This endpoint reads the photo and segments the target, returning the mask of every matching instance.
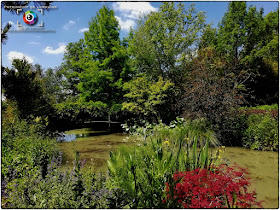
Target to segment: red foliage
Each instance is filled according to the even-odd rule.
[[[233,168],[222,165],[211,170],[203,169],[198,168],[192,171],[178,172],[173,175],[173,179],[176,184],[173,191],[173,198],[171,198],[170,191],[170,185],[166,183],[167,200],[162,201],[165,202],[170,199],[174,199],[185,208],[251,208],[254,206],[262,207],[260,202],[256,201],[256,194],[254,190],[251,194],[246,190],[250,183],[248,178],[245,176],[249,173],[245,169],[236,166],[236,167]],[[239,170],[234,170],[237,167]]]
[[[263,114],[270,114],[274,119],[278,119],[278,109],[267,110],[257,109],[249,109],[247,110],[243,110],[239,112],[242,113],[243,113],[247,115],[258,114],[258,115]]]

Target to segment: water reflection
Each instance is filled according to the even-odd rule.
[[[88,130],[84,130],[79,132],[84,132],[86,133],[81,133],[75,134],[66,132],[61,135],[63,136],[58,137],[57,140],[59,142],[70,142],[76,140],[77,138],[81,138],[94,136],[105,135],[110,133],[107,131],[98,131]]]

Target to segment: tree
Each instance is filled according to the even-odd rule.
[[[47,96],[51,101],[52,105],[53,104],[61,103],[66,100],[67,93],[66,92],[64,83],[66,82],[63,77],[62,70],[61,68],[57,68],[53,69],[52,68],[48,68],[44,73],[43,78],[43,88],[45,91]]]
[[[186,59],[187,55],[193,51],[194,45],[198,40],[199,31],[204,27],[204,21],[205,17],[203,12],[197,13],[193,5],[186,12],[183,4],[179,3],[176,8],[174,2],[166,2],[162,5],[161,5],[158,12],[153,12],[141,19],[138,24],[138,29],[134,33],[133,38],[130,42],[130,51],[134,60],[134,65],[138,71],[138,73],[144,73],[151,79],[157,80],[160,75],[165,80],[170,79],[177,87],[181,84],[185,69],[182,66]]]
[[[239,106],[245,103],[244,93],[243,95],[244,85],[242,85],[243,73],[235,74],[227,69],[228,68],[227,63],[225,58],[220,58],[217,52],[213,48],[209,47],[198,51],[198,55],[186,68],[190,69],[185,86],[185,91],[183,98],[180,102],[182,107],[184,107],[184,116],[190,118],[206,118],[218,136],[219,140],[224,141],[224,134],[229,128],[226,123],[233,117],[236,110]]]
[[[227,11],[222,19],[221,23],[219,24],[218,47],[218,48],[223,54],[223,55],[227,56],[229,60],[235,64],[237,63],[240,57],[240,51],[244,45],[244,41],[246,32],[244,20],[246,16],[246,2],[230,2],[228,7],[228,11]]]
[[[80,101],[87,102],[100,102],[106,105],[108,113],[116,112],[120,110],[124,94],[122,89],[123,83],[131,79],[131,70],[127,63],[129,58],[126,47],[122,45],[119,36],[119,25],[114,15],[114,11],[110,9],[105,5],[89,23],[89,31],[85,33],[85,48],[84,55],[86,59],[82,66],[84,70],[79,75],[79,80],[78,89],[80,92]]]
[[[258,12],[255,7],[250,7],[245,20],[246,31],[247,31],[244,47],[243,57],[241,61],[249,70],[250,72],[254,72],[256,75],[253,81],[249,82],[247,86],[254,91],[254,96],[253,101],[251,98],[251,103],[258,104],[269,104],[278,102],[278,79],[279,45],[279,16],[278,11],[270,12],[267,16],[263,17],[263,11],[262,9]]]
[[[154,121],[157,122],[160,120],[168,119],[170,112],[170,100],[169,96],[174,92],[174,84],[169,81],[163,81],[162,77],[159,77],[158,81],[151,81],[144,77],[139,77],[124,84],[124,89],[129,92],[124,95],[127,101],[123,103],[123,110],[127,110],[130,112],[138,115],[138,118],[144,118],[148,117],[149,119],[153,118]]]
[[[20,118],[27,119],[33,116],[43,116],[49,114],[51,108],[45,95],[42,87],[42,83],[41,79],[36,71],[32,70],[32,65],[28,63],[26,59],[21,60],[19,59],[14,59],[12,63],[12,69],[2,67],[2,86],[4,90],[4,94],[7,100],[15,101],[20,113]]]
[[[216,47],[218,44],[218,32],[216,28],[211,28],[211,25],[213,24],[209,24],[202,30],[202,34],[200,38],[198,46],[199,46],[198,49],[201,50],[204,48],[209,47]]]
[[[77,86],[78,85],[80,81],[79,76],[80,73],[84,71],[85,67],[84,65],[89,58],[89,57],[86,56],[84,40],[82,39],[81,39],[77,42],[70,43],[66,46],[66,50],[64,54],[63,62],[61,66],[63,75],[66,77],[67,81],[65,85],[66,85],[66,87],[69,91],[69,95],[74,98],[78,96],[79,92]]]
[[[5,29],[1,29],[1,43],[6,44],[6,42],[8,38],[7,34],[9,30],[12,26],[12,24],[11,23],[7,23],[4,28]]]
[[[265,17],[263,17],[263,11],[262,7],[259,11],[256,8],[251,6],[247,9],[245,2],[230,2],[228,8],[228,9],[219,25],[217,42],[214,45],[220,55],[227,58],[227,63],[232,66],[230,70],[235,74],[245,72],[248,76],[244,84],[247,90],[251,91],[250,97],[245,98],[253,105],[259,104],[276,103],[278,100],[278,78],[279,32],[279,18],[278,11],[272,12]],[[207,37],[212,31],[208,30],[203,37]],[[209,43],[214,43],[210,41]]]

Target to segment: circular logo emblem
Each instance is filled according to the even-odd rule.
[[[26,11],[23,15],[23,19],[26,24],[30,25],[34,25],[37,21],[38,17],[37,17],[36,13],[35,13],[32,11]]]

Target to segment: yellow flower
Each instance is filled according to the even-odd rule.
[[[170,143],[168,140],[164,142],[165,145],[166,143],[169,147]]]
[[[191,139],[187,138],[186,137],[186,141],[189,141]]]

